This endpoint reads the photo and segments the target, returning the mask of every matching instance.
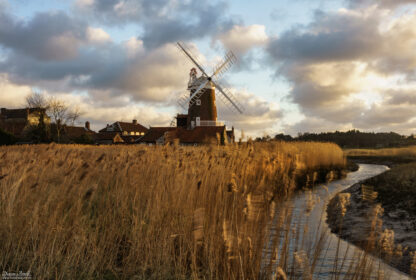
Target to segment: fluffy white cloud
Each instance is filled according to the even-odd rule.
[[[24,106],[25,102],[25,98],[33,91],[29,86],[25,86],[17,85],[10,83],[6,74],[0,74],[0,106],[4,108],[14,108]]]
[[[101,28],[97,28],[87,27],[87,37],[90,42],[95,43],[107,43],[111,41],[111,38],[109,34],[102,29]]]
[[[232,50],[238,55],[242,55],[254,47],[264,46],[267,43],[268,37],[266,33],[264,25],[259,25],[255,24],[255,25],[244,26],[240,25],[235,25],[229,30],[219,35],[218,38],[226,48]]]
[[[310,126],[311,132],[320,123],[331,130],[350,128],[379,131],[398,129],[402,132],[408,132],[405,126],[412,127],[414,122],[412,113],[416,108],[412,104],[411,96],[416,93],[415,75],[416,63],[416,54],[413,49],[416,44],[416,14],[409,12],[399,17],[395,16],[394,10],[388,10],[374,6],[352,9],[342,9],[336,12],[318,13],[314,21],[308,25],[287,31],[278,38],[273,38],[268,46],[268,52],[277,69],[276,74],[284,76],[293,86],[288,99],[299,106],[300,110],[306,118],[298,124],[288,127],[287,131],[302,130]],[[397,96],[396,92],[408,92],[408,96]],[[402,105],[396,105],[399,101]]]
[[[278,104],[273,102],[269,102],[245,90],[239,90],[231,87],[230,92],[233,94],[244,109],[243,115],[230,108],[228,105],[221,101],[220,92],[216,91],[218,114],[219,119],[224,120],[233,125],[244,130],[247,134],[252,136],[257,135],[261,135],[265,132],[270,133],[279,125],[283,114]]]

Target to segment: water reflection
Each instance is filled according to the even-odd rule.
[[[335,234],[331,233],[326,223],[326,206],[328,201],[332,196],[358,182],[385,172],[388,168],[384,166],[377,165],[361,164],[359,170],[348,174],[347,178],[317,187],[310,191],[300,192],[277,208],[275,217],[271,227],[271,236],[268,248],[264,252],[264,260],[263,269],[273,269],[278,265],[285,268],[288,273],[296,278],[311,279],[391,279],[410,279],[408,276],[385,264],[377,258],[364,254],[363,250],[339,238]]]

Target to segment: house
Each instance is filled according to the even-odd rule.
[[[95,139],[96,132],[90,129],[90,123],[87,121],[83,127],[73,126],[64,126],[63,129],[63,135],[71,142],[82,143],[92,141],[96,140]]]
[[[25,131],[28,127],[38,125],[42,117],[45,124],[50,124],[50,117],[46,113],[46,109],[42,108],[32,108],[16,109],[12,109],[0,108],[0,128],[10,133],[19,138],[24,137]]]
[[[97,133],[95,136],[95,142],[98,144],[103,144],[107,145],[114,144],[121,144],[125,143],[124,141],[118,132],[110,132],[106,133]]]
[[[167,143],[171,143],[177,139],[181,145],[196,145],[212,143],[225,144],[234,142],[234,129],[227,131],[225,125],[221,126],[199,126],[192,129],[188,129],[181,127],[150,127],[149,132],[137,141],[139,143],[152,144],[156,144],[163,145]]]
[[[127,122],[122,122],[118,121],[110,125],[108,123],[105,128],[101,129],[97,135],[97,143],[101,142],[102,143],[106,143],[111,144],[109,140],[113,140],[112,144],[113,143],[135,143],[138,139],[142,137],[147,133],[148,129],[142,125],[137,122],[137,120],[133,120],[131,123]],[[116,136],[118,133],[119,137]]]
[[[149,144],[160,144],[162,145],[166,143],[165,138],[167,133],[170,132],[174,131],[178,128],[174,127],[150,127],[146,134],[142,137],[137,140],[136,143]]]

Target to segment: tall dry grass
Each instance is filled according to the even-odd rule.
[[[244,145],[192,147],[167,146],[161,147],[133,146],[111,146],[105,147],[50,145],[7,147],[0,147],[0,262],[0,269],[7,271],[31,271],[36,279],[184,279],[195,278],[218,279],[260,279],[272,273],[274,268],[264,270],[263,253],[267,240],[267,232],[279,201],[293,191],[302,175],[312,170],[338,168],[345,166],[343,151],[333,143],[249,143]],[[281,263],[277,273],[284,276],[287,265]],[[297,256],[297,261],[302,260],[303,254]]]
[[[416,146],[408,146],[410,147],[394,148],[372,149],[346,149],[345,152],[346,156],[360,156],[381,157],[410,157],[416,159]]]

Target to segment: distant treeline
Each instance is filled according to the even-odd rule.
[[[416,140],[414,136],[404,136],[393,132],[385,133],[363,132],[356,130],[351,130],[346,132],[334,131],[336,132],[314,133],[300,133],[296,138],[289,135],[281,134],[274,135],[274,138],[267,136],[260,138],[256,138],[256,141],[268,141],[272,140],[293,141],[305,141],[328,142],[332,142],[337,144],[343,148],[373,148],[394,147],[398,147],[416,145]]]

